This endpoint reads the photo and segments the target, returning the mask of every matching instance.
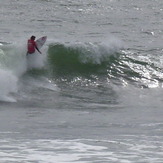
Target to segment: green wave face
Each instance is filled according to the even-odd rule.
[[[48,50],[48,60],[50,67],[52,70],[54,74],[66,75],[79,74],[86,75],[94,73],[97,74],[107,74],[107,67],[109,63],[113,61],[114,56],[113,53],[110,53],[106,51],[102,51],[102,47],[95,46],[97,47],[93,48],[92,45],[80,46],[68,46],[61,44],[57,44],[55,45],[51,45]]]

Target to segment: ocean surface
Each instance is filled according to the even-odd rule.
[[[43,0],[0,0],[0,19],[1,23],[0,28],[0,163],[163,163],[163,2],[159,0]],[[34,34],[38,39],[43,36],[47,36],[47,41],[41,49],[42,54],[36,53],[26,57],[27,46],[27,40]]]

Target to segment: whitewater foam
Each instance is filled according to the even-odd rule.
[[[0,100],[3,101],[8,101],[15,102],[15,99],[9,97],[9,94],[15,92],[13,93],[17,92],[17,86],[19,79],[27,70],[35,68],[41,68],[44,66],[46,58],[46,53],[44,50],[42,55],[40,55],[37,53],[34,54],[26,57],[26,47],[25,43],[16,42],[12,44],[1,44],[0,49],[0,77],[1,75],[0,84],[0,91],[1,89],[0,96]]]
[[[0,84],[0,91],[1,89],[0,95],[0,99],[1,101],[12,102],[16,102],[16,100],[12,97],[11,97],[10,93],[15,92],[17,92],[18,88],[17,90],[17,86],[18,78],[16,76],[15,77],[11,71],[9,71],[0,69],[0,77],[1,75]]]
[[[83,63],[88,63],[90,62],[94,64],[100,64],[105,61],[108,60],[108,57],[113,56],[111,55],[116,56],[116,55],[120,50],[124,48],[124,46],[121,40],[118,39],[113,37],[111,37],[106,39],[101,42],[91,42],[79,43],[71,44],[70,47],[78,49],[80,52],[80,61]]]
[[[39,68],[43,68],[45,63],[45,56],[35,53],[31,55],[29,53],[27,56],[27,69],[30,70],[28,69]]]
[[[49,139],[29,140],[25,140],[19,141],[11,139],[2,140],[0,141],[1,145],[0,150],[1,162],[7,162],[5,161],[14,162],[20,162],[24,161],[29,162],[43,162],[52,163],[57,162],[64,163],[68,162],[81,163],[87,163],[95,161],[104,162],[114,162],[129,163],[134,162],[132,163],[139,162],[161,162],[162,160],[161,155],[162,157],[162,148],[160,145],[160,152],[157,148],[157,143],[161,144],[160,142],[154,141],[149,142],[144,139],[147,137],[140,137],[143,139],[141,140],[137,137],[137,142],[132,141],[134,137],[128,137],[128,135],[124,135],[129,139],[102,140],[85,139],[65,140],[53,140]],[[157,157],[153,155],[152,149],[156,149]],[[117,149],[117,151],[113,150]]]

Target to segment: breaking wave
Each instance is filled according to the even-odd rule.
[[[50,42],[43,50],[43,55],[35,54],[27,58],[25,49],[23,45],[0,44],[0,73],[1,77],[0,82],[0,88],[1,92],[0,96],[0,100],[5,101],[14,101],[14,99],[10,98],[10,94],[14,93],[18,91],[18,85],[19,81],[23,78],[24,74],[27,76],[34,76],[34,78],[42,76],[54,81],[75,82],[78,77],[82,83],[84,79],[85,80],[89,80],[91,82],[106,82],[126,86],[130,84],[145,88],[154,87],[159,87],[163,80],[162,70],[162,66],[161,60],[159,55],[155,56],[153,55],[153,51],[141,51],[137,49],[123,49],[122,44],[116,41],[105,43],[82,43],[78,42],[74,43]],[[161,53],[158,49],[156,53]]]

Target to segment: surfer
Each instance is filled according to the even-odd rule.
[[[31,36],[32,37],[28,40],[27,47],[27,51],[28,49],[27,53],[28,54],[26,55],[31,54],[35,53],[35,48],[41,55],[41,53],[36,44],[35,39],[36,37],[35,36]]]

